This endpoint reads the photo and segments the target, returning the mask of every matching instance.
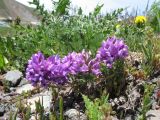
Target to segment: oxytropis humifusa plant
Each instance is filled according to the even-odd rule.
[[[125,77],[124,60],[126,56],[127,58],[128,54],[128,47],[124,42],[123,40],[115,38],[108,38],[108,40],[103,42],[97,53],[96,57],[99,59],[100,59],[101,63],[102,78],[101,81],[102,81],[105,88],[110,92],[114,93],[115,95],[119,95],[123,88],[125,84]]]
[[[26,71],[26,78],[30,81],[33,86],[39,84],[42,86],[48,86],[52,84],[55,85],[63,85],[67,83],[68,83],[69,79],[77,77],[82,76],[82,77],[88,75],[95,77],[103,78],[104,74],[105,76],[105,70],[104,72],[103,68],[110,68],[108,69],[114,68],[114,65],[117,64],[117,61],[123,61],[124,59],[128,54],[128,48],[123,41],[114,37],[112,37],[103,42],[96,55],[95,58],[91,58],[91,53],[84,50],[83,51],[79,53],[75,52],[70,53],[62,58],[58,55],[54,55],[47,58],[40,52],[34,54],[28,62],[28,65]],[[122,62],[118,62],[118,68]]]
[[[59,91],[63,85],[68,84],[78,84],[81,79],[86,83],[89,81],[93,83],[95,79],[96,78],[100,78],[98,79],[103,81],[107,80],[103,78],[107,77],[105,71],[105,70],[112,69],[116,70],[115,69],[118,65],[115,66],[116,63],[120,64],[120,63],[116,61],[123,61],[124,59],[128,54],[128,48],[123,41],[114,37],[111,37],[104,41],[101,46],[98,50],[96,56],[92,59],[91,53],[84,50],[83,51],[79,53],[75,52],[69,53],[65,56],[63,58],[58,55],[53,55],[47,58],[40,52],[34,54],[28,62],[28,65],[26,71],[26,76],[27,80],[29,80],[32,85],[35,86],[39,85],[43,87],[47,87],[58,88]],[[110,72],[108,72],[114,76],[119,73],[112,74],[114,73]],[[73,89],[76,91],[77,88]],[[57,94],[54,95],[56,95],[60,96],[62,96]],[[122,69],[117,68],[119,69],[117,71]],[[115,81],[113,85],[114,85],[116,81]],[[79,91],[77,92],[81,92],[83,91]]]

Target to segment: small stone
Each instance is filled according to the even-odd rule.
[[[129,74],[127,80],[129,81],[133,81],[134,79],[133,75]]]
[[[17,117],[16,120],[21,120],[21,118]]]
[[[109,102],[113,108],[114,107],[117,106],[117,105],[112,98],[111,100],[110,98]]]
[[[66,120],[87,120],[87,116],[81,112],[77,111],[79,110],[74,109],[70,109],[64,113],[65,119]]]
[[[149,110],[146,114],[147,120],[160,120],[160,110]]]
[[[150,81],[153,83],[158,83],[159,79],[160,80],[159,76],[158,78],[154,78]]]
[[[0,117],[4,115],[5,111],[5,106],[4,105],[0,105]]]
[[[31,84],[27,84],[20,87],[17,87],[16,92],[17,93],[22,94],[20,93],[25,92],[33,90],[34,88]]]
[[[122,97],[119,97],[119,101],[121,105],[125,103],[126,101],[125,97],[124,96],[120,96]]]
[[[35,115],[32,115],[30,119],[31,120],[36,120],[36,119]]]
[[[22,72],[21,72],[17,70],[12,70],[14,71],[8,71],[5,75],[5,77],[4,75],[5,80],[9,81],[13,84],[10,85],[13,87],[15,87],[20,83],[22,75]]]
[[[111,102],[111,106],[114,107],[115,105],[115,103],[113,102]]]
[[[115,116],[111,116],[111,120],[117,120],[119,119]]]
[[[35,102],[38,102],[40,100],[41,105],[43,102],[43,106],[46,111],[48,111],[50,108],[51,103],[50,105],[52,98],[52,96],[50,91],[45,91],[47,92],[44,92],[37,94],[31,98],[29,99],[27,99],[27,104],[29,104],[31,108],[31,111],[32,113],[35,112],[36,106],[35,107]]]
[[[133,120],[133,115],[126,115],[124,120]]]
[[[157,106],[157,102],[153,100],[152,101],[152,109],[155,110]]]
[[[22,86],[28,84],[29,84],[28,80],[24,78],[23,78],[18,86]]]
[[[14,91],[12,92],[16,91],[16,88],[15,87],[10,87],[10,91]]]
[[[114,100],[115,104],[119,105],[119,101],[118,98],[115,98]]]
[[[133,90],[131,94],[130,95],[133,101],[134,100],[139,99],[140,98],[140,94],[141,93],[137,92],[137,90]]]

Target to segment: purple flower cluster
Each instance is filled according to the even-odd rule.
[[[44,79],[43,81],[44,77],[44,71],[45,73],[44,64],[45,66],[44,62],[44,58],[45,59],[43,55],[43,53],[42,55],[39,51],[37,54],[32,55],[31,60],[28,61],[28,66],[26,70],[26,77],[30,82],[31,80],[33,85],[35,85],[37,82],[42,81],[43,83]]]
[[[90,72],[96,75],[97,75],[100,73],[99,68],[99,66],[95,60],[91,60],[91,57],[89,52],[81,51],[83,52],[79,53],[74,52],[70,53],[62,59],[57,55],[52,56],[46,59],[45,59],[44,55],[40,52],[39,51],[36,55],[35,53],[28,62],[28,66],[26,70],[26,77],[32,84],[33,85],[37,85],[39,82],[42,86],[46,86],[52,83],[57,84],[65,84],[68,80],[68,75],[76,75],[79,73],[90,73]]]
[[[114,37],[110,37],[112,38],[109,38],[105,41],[104,41],[98,51],[96,56],[99,60],[104,62],[107,66],[107,67],[111,68],[114,61],[118,59],[124,59],[127,55],[128,57],[128,46],[124,44],[123,40],[118,39]]]
[[[98,75],[100,73],[99,68],[100,70],[99,62],[94,59],[91,59],[91,53],[89,52],[87,52],[83,50],[81,53],[78,53],[74,52],[70,53],[62,59],[62,62],[66,67],[71,75],[75,75],[79,73],[92,73],[96,75]]]
[[[53,83],[60,84],[64,84],[67,80],[67,73],[64,68],[62,64],[61,65],[61,60],[59,56],[58,55],[52,56],[46,59],[45,59],[44,55],[40,52],[39,52],[36,54],[32,55],[31,59],[28,61],[28,65],[26,71],[26,78],[31,82],[33,86],[37,85],[39,83],[43,86],[47,86],[49,84],[55,82]]]
[[[35,85],[39,84],[43,86],[47,86],[50,84],[58,84],[62,85],[66,83],[67,83],[69,74],[70,75],[76,75],[80,73],[85,74],[92,74],[97,76],[101,75],[100,65],[102,62],[106,64],[109,68],[111,68],[113,63],[116,59],[121,59],[125,58],[128,54],[128,49],[127,45],[125,45],[123,41],[115,38],[108,38],[108,40],[103,42],[101,47],[100,48],[97,53],[96,58],[92,59],[91,57],[91,53],[83,50],[82,52],[78,53],[74,52],[70,53],[66,56],[63,58],[61,58],[57,55],[50,56],[47,60],[41,52],[39,52],[36,54],[32,55],[31,59],[28,61],[28,65],[26,71],[26,78],[33,84],[31,85]]]
[[[87,57],[82,55],[84,54],[80,53],[79,53],[74,52],[70,53],[62,59],[62,63],[64,63],[64,64],[70,73],[70,74],[75,75],[82,72],[83,73],[84,72],[88,72],[88,67],[85,60],[86,58]],[[88,55],[87,52],[86,55]]]

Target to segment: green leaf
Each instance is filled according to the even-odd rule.
[[[70,0],[59,0],[57,4],[56,11],[57,16],[58,15],[62,15],[66,14],[67,11],[66,11],[68,8],[70,4]]]
[[[95,9],[94,10],[94,14],[93,12],[94,16],[97,16],[100,12],[102,8],[104,5],[104,4],[100,5],[97,5]]]
[[[1,69],[5,66],[5,62],[4,57],[1,53],[0,56],[0,69]]]

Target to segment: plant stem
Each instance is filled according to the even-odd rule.
[[[60,120],[63,120],[63,97],[61,95],[59,99],[59,103],[60,115]]]

